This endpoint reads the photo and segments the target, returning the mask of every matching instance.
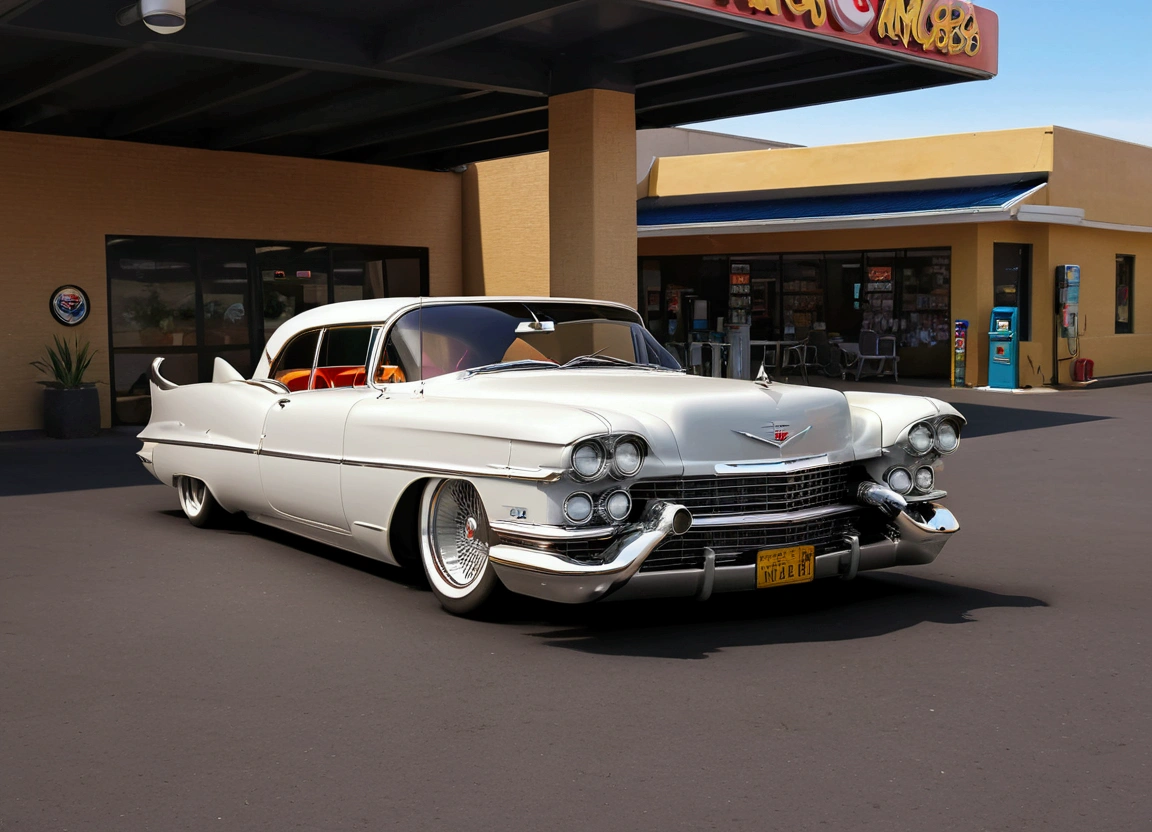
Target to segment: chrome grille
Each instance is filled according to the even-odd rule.
[[[704,517],[792,511],[839,504],[846,501],[849,464],[838,464],[799,472],[729,477],[709,476],[639,482],[630,489],[635,506],[642,507],[649,500],[660,500],[683,505],[696,517]]]
[[[814,545],[817,555],[846,549],[846,537],[855,532],[851,516],[842,515],[786,525],[763,524],[692,528],[686,535],[667,539],[646,560],[640,571],[703,568],[704,549],[709,548],[716,552],[716,565],[725,566],[752,563],[758,550],[798,545]],[[581,562],[598,562],[610,542],[603,540],[591,541],[571,541],[554,544],[549,550]]]
[[[698,569],[703,567],[705,547],[715,551],[717,566],[739,565],[754,562],[758,550],[805,545],[815,546],[817,556],[846,548],[845,538],[852,532],[850,518],[839,516],[788,525],[743,525],[693,529],[683,536],[668,539],[649,556],[641,568],[642,572],[682,569]]]

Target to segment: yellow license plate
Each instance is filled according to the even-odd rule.
[[[814,579],[815,546],[799,546],[767,550],[762,550],[757,553],[757,588],[767,588],[791,584],[809,582]]]

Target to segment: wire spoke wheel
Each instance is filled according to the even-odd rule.
[[[437,569],[448,582],[457,587],[463,588],[472,584],[482,572],[487,562],[489,550],[487,521],[484,508],[474,487],[468,482],[457,480],[446,483],[438,492],[433,511],[432,526],[432,547]]]
[[[450,612],[466,615],[481,609],[499,583],[489,562],[490,530],[482,499],[474,486],[466,480],[446,480],[428,485],[423,502],[423,560],[430,586],[442,605]]]

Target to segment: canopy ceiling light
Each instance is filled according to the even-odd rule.
[[[117,22],[122,26],[130,25],[142,20],[146,27],[159,34],[165,35],[177,33],[184,28],[186,16],[186,0],[139,0],[139,2],[121,9],[117,14]]]

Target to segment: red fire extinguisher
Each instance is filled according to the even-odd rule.
[[[1077,382],[1087,382],[1093,380],[1094,376],[1094,361],[1086,358],[1078,358],[1073,363],[1072,372],[1073,380]]]

